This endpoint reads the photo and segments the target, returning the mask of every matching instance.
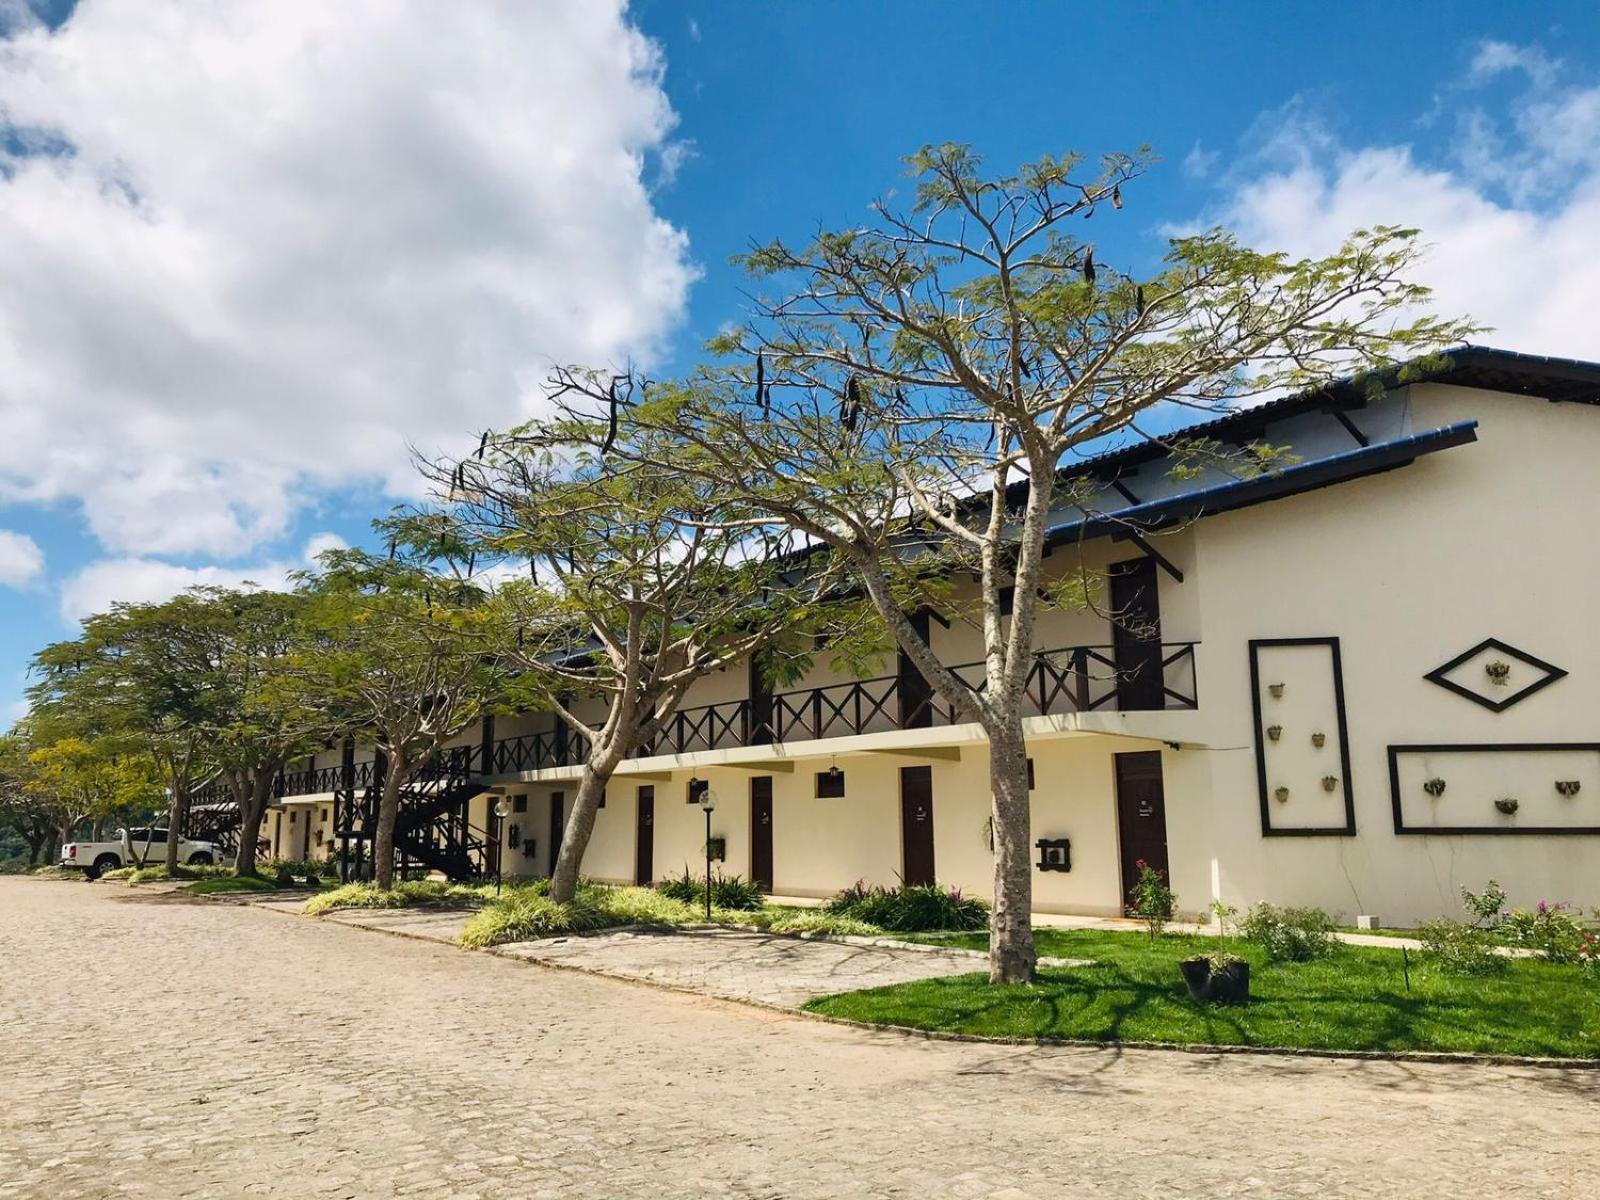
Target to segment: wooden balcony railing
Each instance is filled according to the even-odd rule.
[[[952,725],[961,721],[951,705],[923,685],[909,687],[896,675],[773,694],[766,705],[747,699],[683,709],[674,714],[651,745],[641,748],[640,755],[684,753]],[[1147,643],[1128,646],[1077,646],[1037,653],[1025,685],[1024,717],[1080,712],[1195,709],[1198,703],[1194,643]],[[457,747],[447,751],[450,770],[468,769],[489,777],[581,764],[589,750],[585,738],[558,728],[503,738],[485,747]],[[283,774],[276,794],[281,797],[368,787],[375,781],[372,760],[355,762],[349,783],[341,765]],[[983,662],[956,665],[952,670],[980,694],[986,686]]]

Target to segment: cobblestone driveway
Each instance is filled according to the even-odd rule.
[[[874,1034],[785,1015],[239,907],[140,896],[109,886],[0,880],[0,1196],[699,1197],[982,1197],[1599,1196],[1600,1074],[1589,1072],[961,1045]]]

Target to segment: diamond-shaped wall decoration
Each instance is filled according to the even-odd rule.
[[[1567,675],[1567,671],[1519,650],[1497,639],[1489,638],[1425,675],[1427,680],[1498,713]]]

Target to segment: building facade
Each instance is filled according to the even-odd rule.
[[[1355,385],[1276,401],[1196,428],[1216,442],[1286,447],[1291,457],[1263,474],[1177,478],[1162,446],[1138,445],[1070,468],[1097,488],[1095,502],[1055,515],[1049,569],[1084,574],[1096,600],[1088,609],[1042,613],[1028,718],[1037,911],[1119,914],[1138,860],[1166,868],[1185,912],[1269,899],[1406,924],[1458,909],[1460,888],[1498,879],[1519,905],[1545,898],[1600,905],[1600,640],[1593,621],[1600,557],[1591,530],[1600,527],[1600,366],[1469,348],[1432,379],[1371,394]],[[699,683],[652,751],[625,764],[611,782],[582,869],[596,879],[642,883],[702,868],[705,824],[698,789],[710,786],[726,872],[757,878],[779,895],[826,896],[856,881],[935,880],[985,897],[992,890],[986,745],[977,727],[956,722],[903,658],[867,681],[838,673],[823,650],[807,679],[772,695],[754,671],[731,668]],[[582,747],[545,713],[498,717],[459,742],[475,783],[464,823],[481,834],[483,862],[511,877],[548,874],[578,778]],[[282,857],[335,853],[337,789],[373,771],[369,752],[333,749],[289,774],[266,835]],[[982,657],[979,630],[944,613],[926,613],[933,645],[946,663],[973,664]],[[497,822],[490,787],[509,797],[512,813]]]

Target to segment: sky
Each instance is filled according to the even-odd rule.
[[[907,187],[900,158],[928,142],[969,142],[999,171],[1049,153],[1154,149],[1161,163],[1096,230],[1097,257],[1127,270],[1149,269],[1172,233],[1221,223],[1262,249],[1325,253],[1349,230],[1378,222],[1419,226],[1433,251],[1420,273],[1441,310],[1492,326],[1478,341],[1531,352],[1600,360],[1600,10],[1593,4],[956,3],[952,0],[767,3],[696,0],[483,0],[447,7],[425,0],[0,0],[0,726],[21,715],[29,656],[116,600],[157,600],[196,583],[277,585],[325,548],[367,539],[371,518],[419,492],[412,451],[465,451],[481,431],[538,416],[552,363],[639,364],[658,376],[693,366],[706,340],[745,312],[747,284],[728,258],[756,241],[863,222],[870,201]]]

